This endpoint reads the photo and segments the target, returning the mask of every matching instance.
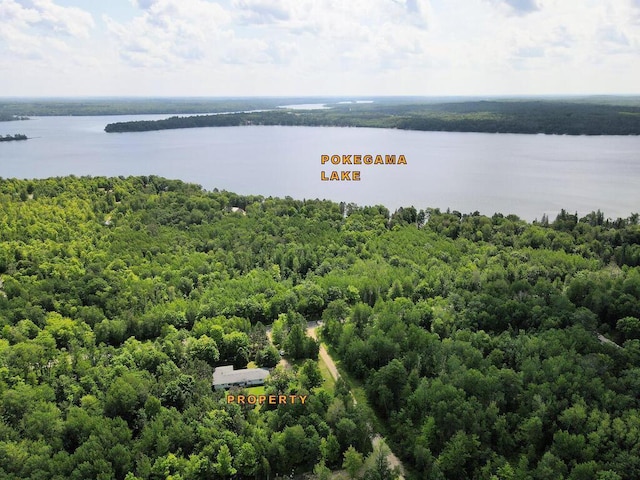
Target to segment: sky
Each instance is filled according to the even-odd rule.
[[[640,0],[0,0],[0,97],[19,96],[256,96],[491,95],[640,94]]]

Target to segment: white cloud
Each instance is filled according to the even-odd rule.
[[[139,8],[145,10],[151,8],[153,5],[157,3],[157,0],[132,0],[132,3]]]
[[[23,31],[29,30],[32,35],[46,36],[63,34],[79,38],[88,38],[94,25],[92,16],[87,12],[75,7],[62,7],[57,5],[50,0],[0,0],[0,22],[4,27],[10,25]]]
[[[73,54],[74,46],[89,39],[95,26],[92,15],[80,9],[71,7],[62,7],[49,0],[0,0],[0,55],[5,65],[20,66],[17,70],[24,72],[29,64],[38,65],[46,71],[63,68],[66,62],[78,62],[79,56]],[[41,80],[47,77],[40,75]],[[22,81],[16,85],[20,87]]]
[[[134,0],[134,4],[140,9],[140,14],[127,23],[120,23],[105,15],[108,30],[115,40],[121,58],[130,65],[144,68],[149,67],[165,69],[186,68],[206,68],[215,65],[263,65],[286,66],[296,75],[308,70],[341,71],[348,69],[389,69],[413,56],[423,50],[430,13],[428,0],[353,0],[349,2],[334,0],[234,0],[229,3],[214,3],[204,0]]]
[[[290,19],[289,11],[283,6],[282,2],[269,0],[234,0],[233,5],[239,12],[239,17],[244,23],[251,24],[266,24],[286,21]]]
[[[180,68],[185,63],[196,62],[217,61],[222,48],[233,36],[228,28],[231,18],[229,12],[219,5],[203,0],[135,0],[135,5],[141,9],[142,13],[127,23],[119,23],[107,15],[103,17],[108,30],[117,42],[116,47],[122,59],[135,67],[153,67]]]
[[[540,8],[538,4],[537,0],[503,0],[512,10],[518,14],[525,14],[530,13],[536,11]]]
[[[239,94],[431,94],[537,93],[637,91],[640,79],[640,0],[316,0],[130,0],[129,5],[106,2],[89,2],[98,25],[87,11],[56,5],[57,0],[0,0],[0,69],[5,64],[34,67],[29,73],[56,80],[69,71],[79,83],[82,79],[89,93],[234,95]],[[2,91],[19,92],[22,87],[19,75],[2,73],[0,84]],[[89,91],[97,85],[108,85],[118,91]],[[62,80],[54,88],[76,93]],[[57,78],[50,70],[59,69]]]

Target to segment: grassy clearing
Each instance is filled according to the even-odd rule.
[[[374,430],[379,433],[386,434],[386,430],[371,407],[369,405],[363,383],[350,375],[341,365],[341,361],[337,359],[337,354],[330,346],[325,345],[329,354],[334,361],[341,377],[347,382],[350,387],[350,389],[358,404],[366,408],[367,410]]]
[[[246,389],[249,395],[264,395],[265,393],[265,387],[263,386],[254,386],[256,387],[251,387]]]
[[[335,391],[335,381],[332,376],[327,366],[323,360],[320,357],[318,360],[318,366],[322,375],[324,380],[323,387],[329,392],[333,395]]]

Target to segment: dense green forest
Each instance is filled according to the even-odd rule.
[[[383,206],[362,206],[318,200],[279,199],[203,190],[198,186],[152,176],[107,178],[71,177],[40,180],[0,180],[0,477],[10,479],[150,479],[269,478],[314,471],[317,478],[330,478],[329,469],[369,480],[393,478],[382,456],[371,451],[371,425],[379,425],[415,479],[541,479],[603,480],[640,479],[640,216],[611,220],[598,210],[581,218],[566,211],[530,224],[512,215],[484,215],[407,207],[392,213]],[[305,405],[254,406],[230,404],[210,387],[213,367],[224,364],[272,366],[279,358],[265,336],[268,323],[278,347],[287,351],[293,368],[276,367],[265,387],[265,392],[310,395]],[[354,386],[365,390],[376,419],[363,401],[354,405],[346,382],[329,385],[318,372],[317,344],[303,333],[307,321],[323,319],[322,337]]]
[[[415,101],[392,102],[388,100],[370,103],[329,103],[330,108],[315,110],[276,110],[218,115],[176,116],[160,120],[133,121],[110,123],[105,128],[106,132],[135,132],[170,129],[254,125],[323,126],[393,128],[410,130],[501,133],[592,135],[640,135],[640,105],[617,105],[559,100],[508,100],[443,102]]]

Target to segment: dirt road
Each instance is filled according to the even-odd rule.
[[[319,357],[323,360],[334,380],[337,380],[340,376],[340,375],[334,362],[328,353],[324,345],[320,344],[319,351]],[[317,340],[316,330],[317,326],[315,322],[309,322],[307,326],[307,334],[313,339]]]
[[[339,372],[335,363],[324,346],[325,345],[320,344],[319,351],[319,355],[329,371],[334,380],[338,380],[340,376]],[[384,442],[389,450],[387,457],[387,461],[391,469],[398,468],[400,474],[399,479],[404,480],[404,469],[402,463],[398,458],[391,450],[386,442]],[[307,334],[311,337],[317,340],[316,328],[318,327],[317,322],[307,322]],[[376,433],[372,438],[372,445],[374,449],[377,448],[384,439],[380,434]],[[271,328],[267,327],[267,336],[269,341],[272,342],[271,333]],[[291,367],[283,357],[279,362],[288,368]],[[355,406],[357,401],[352,391],[350,392]]]
[[[622,348],[622,347],[611,340],[598,333],[597,336],[597,337],[601,343],[611,345],[618,348]]]
[[[390,468],[393,469],[398,468],[400,474],[399,479],[404,480],[404,470],[403,466],[401,462],[398,458],[390,449],[390,448],[386,442],[384,442],[387,447],[389,451],[386,458]],[[384,440],[379,434],[375,434],[372,440],[372,445],[375,450]]]
[[[319,355],[324,362],[335,381],[340,377],[340,375],[334,361],[328,353],[325,347],[320,343]],[[387,461],[391,469],[398,468],[400,474],[399,479],[404,480],[404,467],[399,459],[391,450],[386,442],[384,442],[389,449],[389,453],[387,455]],[[317,326],[316,322],[308,322],[307,327],[307,334],[311,337],[317,340],[316,330]],[[384,440],[380,434],[376,433],[372,439],[372,445],[375,450]],[[352,391],[351,394],[355,405],[358,403]]]

